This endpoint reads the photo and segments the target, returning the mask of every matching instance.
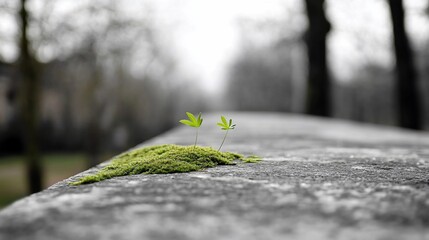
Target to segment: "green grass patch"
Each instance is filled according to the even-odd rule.
[[[156,174],[179,173],[197,171],[206,168],[214,167],[218,165],[230,165],[235,164],[235,160],[246,162],[256,162],[260,160],[255,157],[247,158],[240,154],[228,152],[220,152],[210,147],[192,146],[183,146],[168,144],[170,145],[160,145],[136,149],[130,151],[122,154],[114,158],[110,164],[102,169],[97,174],[86,176],[70,184],[75,185],[93,183],[119,176],[142,174]]]
[[[28,189],[27,187],[25,157],[22,155],[16,155],[14,156],[6,156],[0,158],[0,208],[1,208],[20,198],[26,196]],[[57,182],[67,178],[85,170],[87,166],[86,155],[79,153],[50,153],[43,156],[42,160],[43,168],[43,187],[46,188]]]

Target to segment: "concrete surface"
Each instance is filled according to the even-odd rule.
[[[89,185],[70,187],[67,183],[97,170],[106,163],[54,185],[48,189],[18,201],[0,212],[0,239],[38,239],[42,240],[59,239],[199,239],[392,239],[429,239],[429,134],[384,127],[293,115],[269,113],[227,113],[237,124],[237,128],[229,134],[223,150],[262,156],[264,160],[260,163],[218,167],[192,173],[160,175],[139,175],[120,177]],[[180,127],[143,144],[148,145],[168,143],[194,144],[194,128]],[[218,147],[224,134],[215,125],[218,114],[205,116],[204,125],[200,132],[199,144]]]

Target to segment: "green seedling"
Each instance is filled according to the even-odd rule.
[[[221,130],[225,130],[226,132],[224,136],[223,140],[218,150],[219,152],[223,145],[228,133],[228,131],[234,129],[236,125],[234,124],[232,124],[232,119],[229,119],[229,123],[224,116],[221,116],[221,122],[218,122],[217,125],[221,127]]]
[[[194,146],[195,147],[197,143],[198,137],[198,130],[199,128],[202,124],[203,120],[201,116],[201,114],[200,112],[196,118],[192,113],[188,112],[186,112],[187,116],[188,116],[189,120],[185,119],[178,121],[181,123],[188,126],[193,127],[197,129],[196,132],[196,136]]]

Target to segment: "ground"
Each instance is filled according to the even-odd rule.
[[[68,184],[103,167],[106,163],[57,184],[45,191],[17,202],[0,213],[0,239],[217,239],[320,239],[429,239],[429,138],[429,134],[384,127],[285,114],[231,113],[227,117],[232,117],[237,124],[236,130],[232,131],[223,149],[247,155],[254,154],[262,157],[263,161],[259,163],[220,166],[190,173],[139,175],[117,177],[93,184],[74,186]],[[187,145],[193,142],[193,130],[182,126],[141,145],[146,146],[169,143]],[[218,115],[209,115],[205,120],[205,125],[200,132],[200,145],[215,146],[221,142],[223,133],[217,131],[215,124]]]

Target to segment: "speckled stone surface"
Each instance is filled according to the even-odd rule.
[[[68,182],[95,171],[106,163],[56,184],[44,191],[16,202],[0,212],[0,239],[29,239],[33,240],[68,239],[180,239],[375,239],[429,239],[429,134],[420,133],[393,128],[293,115],[269,113],[229,113],[227,117],[233,117],[238,126],[228,137],[223,150],[262,156],[264,160],[260,163],[218,167],[192,173],[159,175],[139,175],[120,177],[93,184],[80,186],[68,186]],[[194,128],[179,127],[142,145],[148,145],[169,143],[192,144],[194,140]],[[215,125],[217,114],[206,116],[199,138],[200,145],[219,146],[223,136]]]

